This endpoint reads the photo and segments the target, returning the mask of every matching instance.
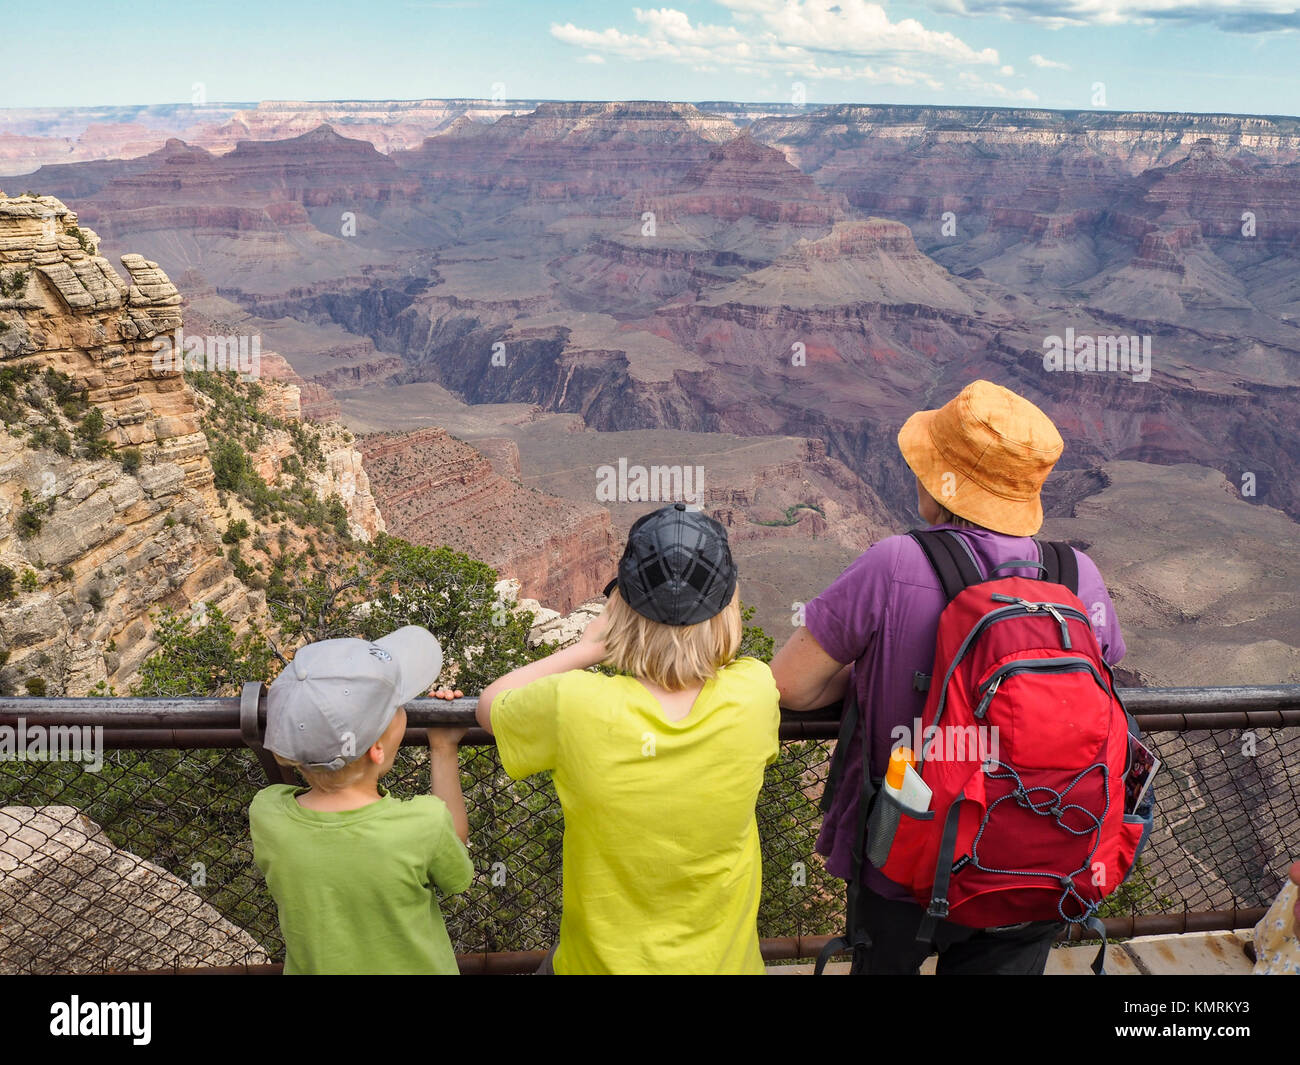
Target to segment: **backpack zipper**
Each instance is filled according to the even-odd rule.
[[[1068,611],[1076,614],[1080,613],[1063,604],[1056,604],[1044,601],[1040,602],[1028,601],[1019,597],[1006,596],[1000,593],[992,593],[991,599],[998,601],[1023,605],[1028,612],[1035,613],[1039,610],[1044,610],[1053,616],[1060,626],[1061,633],[1064,649],[1073,650],[1068,631],[1068,625],[1061,611]],[[1085,616],[1084,620],[1091,624]]]
[[[937,727],[940,723],[946,702],[948,687],[957,668],[971,645],[991,624],[1014,617],[1037,614],[1044,604],[1029,602],[1020,598],[993,593],[992,598],[1012,605],[993,610],[984,615],[974,628],[970,631],[954,656],[944,680],[932,727]],[[1080,610],[1064,604],[1051,604],[1055,609],[1050,613],[1064,623],[1064,617],[1073,617],[1090,626],[1090,619]],[[917,766],[922,765],[924,743],[917,750]]]
[[[974,712],[975,719],[982,719],[986,714],[992,699],[1006,677],[1019,672],[1090,672],[1105,693],[1107,690],[1101,676],[1089,660],[1077,657],[1053,659],[1019,659],[1001,666],[976,689],[982,693],[982,697]]]

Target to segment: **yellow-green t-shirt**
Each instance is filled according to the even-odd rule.
[[[650,973],[763,973],[756,925],[762,870],[755,808],[766,765],[778,758],[779,703],[777,689],[767,664],[745,657],[723,668],[705,684],[689,714],[677,722],[668,721],[658,700],[636,679],[575,671],[550,676],[496,697],[490,716],[503,766],[513,779],[550,769],[564,813],[562,918],[554,968],[557,974]]]
[[[380,800],[355,810],[328,812],[306,809],[295,798],[306,789],[290,785],[274,785],[257,792],[249,811],[255,862],[264,875],[275,902],[286,947],[285,974],[458,974],[458,967],[434,891],[452,895],[468,889],[475,873],[466,848],[456,834],[449,809],[439,797],[425,794],[399,801],[380,786]]]

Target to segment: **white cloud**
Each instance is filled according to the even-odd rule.
[[[929,6],[940,11],[971,16],[991,15],[1013,20],[1035,22],[1056,28],[1073,25],[1097,25],[1148,24],[1164,22],[1211,25],[1230,32],[1256,33],[1300,28],[1300,9],[1293,0],[984,0],[983,0],[929,0]]]
[[[918,20],[908,18],[892,23],[882,4],[858,0],[719,0],[720,5],[741,13],[754,16],[763,29],[782,42],[798,48],[850,55],[871,56],[906,54],[930,57],[958,63],[997,64],[997,50],[988,48],[977,51],[949,32],[927,30]]]
[[[1040,54],[1034,54],[1029,57],[1029,62],[1034,66],[1041,69],[1054,69],[1069,70],[1072,68],[1067,64],[1047,59]]]
[[[989,81],[972,72],[964,71],[957,76],[961,90],[978,95],[990,96],[1009,101],[1025,103],[1035,103],[1038,99],[1038,95],[1028,88],[1012,89],[998,83]]]
[[[764,75],[780,73],[805,77],[864,81],[872,83],[942,87],[937,68],[1001,65],[996,48],[974,49],[952,33],[929,30],[913,18],[891,21],[880,3],[853,0],[717,0],[732,13],[732,24],[720,25],[692,22],[689,14],[672,8],[632,9],[640,28],[631,34],[612,27],[599,30],[568,23],[551,25],[551,34],[559,40],[596,54],[631,60],[657,60]]]
[[[999,73],[1004,76],[1014,76],[1015,72],[1014,67],[1010,65],[1005,65],[1000,68]]]
[[[606,60],[603,56],[593,53],[588,53],[579,58],[578,62],[589,64],[605,64]]]

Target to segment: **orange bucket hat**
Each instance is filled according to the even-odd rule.
[[[1050,418],[1028,400],[1006,388],[982,379],[973,382],[942,408],[914,413],[898,433],[898,445],[906,462],[926,490],[949,512],[996,532],[1017,536],[1032,536],[1040,530],[1043,520],[1040,492],[1043,484],[1064,449],[1064,442]]]

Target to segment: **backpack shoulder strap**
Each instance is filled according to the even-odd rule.
[[[951,602],[966,587],[980,582],[984,579],[964,543],[948,530],[912,530],[909,534],[921,547],[938,577],[947,602]]]
[[[1044,542],[1036,541],[1045,570],[1043,580],[1064,585],[1074,594],[1078,595],[1078,584],[1079,574],[1077,557],[1072,546],[1065,542]]]

